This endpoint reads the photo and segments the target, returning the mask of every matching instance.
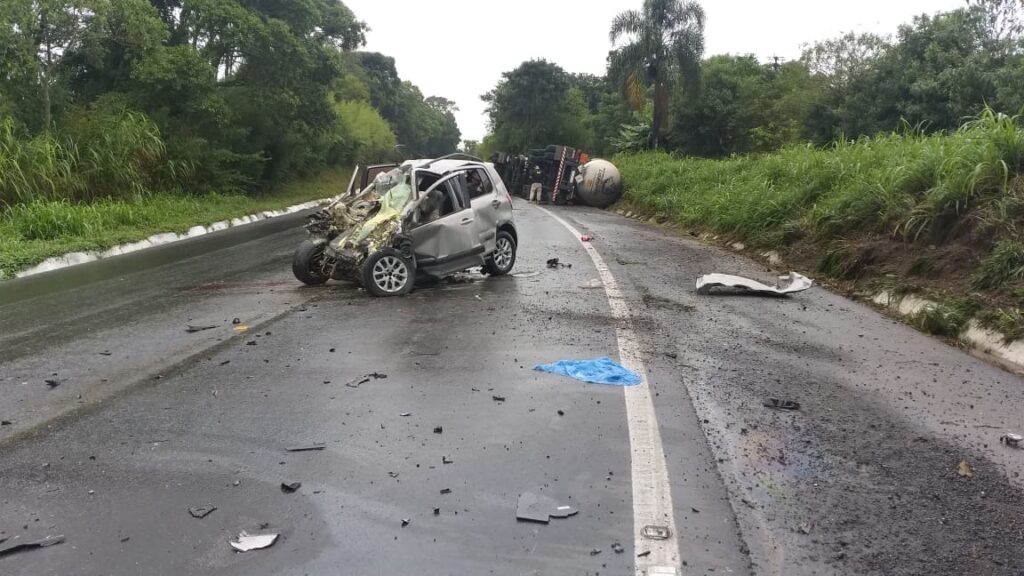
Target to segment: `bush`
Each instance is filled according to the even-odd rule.
[[[339,132],[333,153],[335,157],[331,159],[334,164],[365,164],[379,162],[391,155],[396,144],[395,136],[389,124],[367,101],[343,101],[335,104],[334,108],[339,124]]]

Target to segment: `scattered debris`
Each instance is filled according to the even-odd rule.
[[[566,518],[577,514],[578,510],[570,506],[561,504],[554,500],[542,495],[527,492],[520,495],[517,503],[516,516],[518,520],[546,523],[552,518]]]
[[[809,523],[802,523],[798,525],[798,530],[801,534],[808,535],[811,533],[811,527]]]
[[[288,494],[293,493],[299,490],[302,486],[301,482],[292,482],[290,483],[282,483],[281,488],[282,492]]]
[[[409,525],[410,524],[410,520],[408,519],[402,519],[401,522],[401,527],[403,527],[403,528]]]
[[[390,478],[399,478],[397,477],[401,474],[397,472],[389,472],[388,474]]]
[[[572,268],[572,264],[564,264],[560,262],[558,258],[552,258],[547,261],[547,267],[551,269]]]
[[[482,301],[482,297],[478,294],[474,296],[475,299],[479,301]]]
[[[674,352],[665,352],[664,355],[669,358],[675,360],[673,359],[678,359],[678,353]]]
[[[202,519],[208,516],[213,512],[217,510],[217,507],[211,504],[205,505],[207,506],[193,507],[189,508],[189,512],[192,517],[198,519]]]
[[[442,459],[442,464],[447,465],[447,464],[451,464],[454,462],[451,458],[447,456],[443,456]]]
[[[589,556],[594,556],[598,555],[602,553],[602,549],[600,549],[595,548],[590,550],[589,554],[591,555]]]
[[[617,554],[622,554],[625,550],[622,544],[618,542],[616,542],[611,545],[612,550]]]
[[[186,329],[186,333],[194,333],[201,332],[214,329],[218,326],[214,325],[188,325]]]
[[[587,235],[583,235],[582,237],[581,235],[581,241],[584,242],[589,242],[593,241],[594,238],[591,236]]]
[[[813,280],[791,271],[788,276],[780,276],[775,287],[743,277],[724,274],[710,274],[702,276],[696,282],[697,293],[705,295],[710,294],[713,288],[720,287],[732,288],[741,292],[748,292],[779,296],[783,296],[807,290],[813,286]]]
[[[639,385],[643,381],[638,374],[626,368],[606,357],[602,357],[591,360],[563,360],[555,363],[534,366],[534,370],[571,377],[589,383],[625,386]]]
[[[403,417],[407,417],[411,416],[411,413],[407,412],[402,412],[404,413],[400,413],[400,416]]]
[[[443,432],[443,427],[439,426],[438,426],[433,429],[433,433],[438,434],[442,434]]]
[[[0,422],[0,426],[9,426],[13,424],[12,421],[7,420],[3,420],[1,421]]]
[[[798,402],[790,400],[782,400],[774,398],[770,398],[763,403],[764,406],[771,409],[789,411],[796,411],[800,410],[801,406]]]
[[[51,388],[55,388],[61,385],[63,382],[62,380],[52,379],[46,379],[45,381],[46,385],[50,387]]]
[[[526,272],[516,273],[512,274],[513,277],[526,279],[527,278],[532,278],[540,276],[542,272],[536,271],[532,271],[530,272]]]
[[[452,490],[449,488],[445,488],[441,490],[440,489],[440,494],[443,495],[447,495],[452,493]]]
[[[506,401],[506,398],[503,396],[493,395],[495,396],[492,396],[493,401],[497,402],[502,403]]]
[[[316,443],[308,446],[299,446],[286,448],[286,452],[298,452],[317,451],[321,451],[326,448],[325,444],[320,443]]]
[[[645,551],[638,554],[637,555],[638,558],[643,558],[649,556],[651,553],[651,551],[647,550],[649,551]]]
[[[974,474],[973,466],[965,460],[959,464],[957,472],[959,476],[966,478],[972,478]]]
[[[357,388],[361,385],[376,379],[386,379],[388,375],[384,374],[375,372],[361,376],[346,383],[346,386],[352,388]]]
[[[440,515],[440,508],[435,507],[434,509],[433,507],[433,514],[436,516]]]
[[[604,287],[603,283],[598,279],[591,279],[588,283],[580,286],[581,289],[600,289]]]
[[[662,526],[648,525],[643,528],[641,533],[643,537],[654,540],[667,540],[671,535],[668,527]]]
[[[250,535],[243,531],[239,535],[237,539],[230,541],[230,545],[235,549],[241,552],[247,552],[253,550],[265,549],[273,545],[276,541],[279,535],[275,533],[258,535]]]
[[[1000,438],[1000,442],[1005,445],[1012,448],[1020,448],[1020,444],[1024,439],[1021,435],[1013,433],[1008,433]]]
[[[562,417],[563,415],[564,417],[565,413],[563,410],[558,410],[557,412],[558,416]]]
[[[108,351],[99,352],[98,354],[102,356],[106,356],[108,357],[113,355],[113,353],[108,350]]]
[[[45,539],[36,541],[17,544],[6,548],[0,549],[0,557],[6,556],[29,550],[44,548],[63,543],[66,538],[62,535],[50,537]]]
[[[239,325],[234,326],[233,330],[237,333],[241,334],[246,332],[250,329],[248,325],[243,324],[239,324]]]
[[[232,324],[235,325],[239,325],[242,323],[240,319],[241,318],[235,318],[232,320]]]

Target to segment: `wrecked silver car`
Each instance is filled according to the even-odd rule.
[[[293,272],[300,281],[310,285],[322,284],[331,279],[357,281],[373,296],[395,296],[409,293],[417,280],[428,278],[438,279],[480,265],[484,273],[496,276],[508,274],[515,264],[518,238],[513,218],[511,197],[490,163],[445,156],[441,159],[408,161],[400,165],[369,167],[377,176],[359,193],[352,192],[311,216],[306,226],[311,237],[299,246],[293,255]]]

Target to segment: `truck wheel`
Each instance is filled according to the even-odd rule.
[[[295,278],[308,285],[323,285],[329,278],[323,269],[323,259],[326,242],[314,242],[310,240],[306,240],[299,245],[293,255],[292,267]]]
[[[499,231],[496,238],[495,245],[495,250],[486,260],[483,270],[488,274],[494,276],[501,276],[506,275],[513,269],[516,259],[516,254],[517,246],[515,240],[510,233],[503,231]]]
[[[384,248],[369,256],[362,266],[362,284],[369,294],[376,297],[398,296],[408,294],[412,290],[414,283],[414,270],[410,260],[393,248]]]

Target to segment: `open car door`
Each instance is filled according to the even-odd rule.
[[[465,173],[455,173],[440,179],[424,192],[409,215],[410,221],[407,227],[416,259],[417,270],[425,274],[438,277],[483,264],[483,255],[485,251],[476,228],[474,214],[466,192]]]

